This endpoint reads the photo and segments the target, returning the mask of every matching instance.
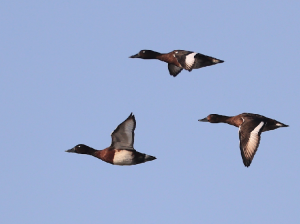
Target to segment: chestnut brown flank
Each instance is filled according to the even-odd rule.
[[[171,52],[167,54],[162,54],[156,57],[156,58],[160,60],[168,63],[173,64],[179,67],[182,67],[174,56],[173,57],[174,52]]]
[[[106,148],[107,149],[97,151],[93,154],[94,156],[106,162],[113,164],[113,162],[115,151],[114,149]]]

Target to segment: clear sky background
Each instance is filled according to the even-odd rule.
[[[132,1],[2,1],[0,5],[0,45],[1,157],[0,223],[50,223],[213,223],[300,223],[299,138],[299,62],[300,54],[299,1],[183,1]],[[155,156],[157,160],[130,167],[114,166],[87,155],[71,154],[64,151],[80,143],[99,149],[107,148],[111,142],[110,133],[132,112],[136,115],[135,150]],[[243,112],[258,113],[291,126],[263,133],[261,143],[250,168],[244,167],[240,153],[237,128],[226,124],[211,124],[196,121],[212,113],[232,116]],[[183,71],[175,78],[169,75],[166,63],[154,60],[128,59],[143,49],[149,49],[165,53],[178,49],[195,51],[224,60],[225,63],[191,71]]]

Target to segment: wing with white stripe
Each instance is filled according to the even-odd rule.
[[[244,121],[239,128],[240,147],[242,159],[245,166],[249,167],[253,159],[259,145],[260,141],[260,136],[263,129],[266,124],[266,122],[259,120],[255,120],[247,118],[244,118]]]
[[[189,72],[190,71],[192,70],[195,63],[195,55],[198,53],[194,52],[192,53],[191,53],[187,55],[186,54],[185,63],[185,70],[186,68]]]
[[[174,56],[175,56],[177,60],[183,68],[189,71],[191,71],[193,69],[195,62],[195,56],[197,53],[195,52],[179,50],[178,50],[174,52]]]
[[[121,149],[134,150],[133,146],[134,142],[134,132],[136,125],[136,121],[134,115],[131,113],[127,119],[123,122],[113,131],[111,135],[112,139],[112,142],[110,147],[112,147],[115,149]]]

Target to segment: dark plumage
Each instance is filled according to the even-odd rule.
[[[134,140],[134,132],[136,125],[136,121],[134,115],[131,113],[127,119],[123,122],[115,129],[111,135],[112,139],[111,145],[103,150],[96,150],[90,147],[83,144],[79,144],[65,152],[71,152],[81,154],[86,154],[91,155],[100,159],[108,163],[116,165],[134,165],[142,163],[156,159],[155,157],[141,153],[137,151],[133,148]]]
[[[180,50],[175,50],[169,53],[163,54],[150,50],[141,50],[138,54],[130,56],[130,58],[154,59],[157,59],[168,63],[169,74],[175,77],[184,69],[189,71],[200,68],[212,65],[219,63],[223,63],[224,61],[219,59],[208,56],[198,53],[190,51]]]
[[[289,126],[275,120],[261,115],[248,113],[243,113],[236,116],[226,116],[215,114],[209,114],[206,118],[198,120],[201,121],[213,123],[225,123],[239,127],[239,134],[241,155],[245,166],[249,167],[253,159],[259,145],[262,132],[276,129],[280,127],[287,127]]]

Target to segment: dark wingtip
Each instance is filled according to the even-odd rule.
[[[175,78],[178,74],[171,74],[171,73],[169,74]]]
[[[243,160],[244,166],[248,168],[249,168],[252,162],[252,160],[248,161],[250,160]]]
[[[247,168],[249,168],[249,167],[251,163],[248,163],[244,162],[244,166]]]

